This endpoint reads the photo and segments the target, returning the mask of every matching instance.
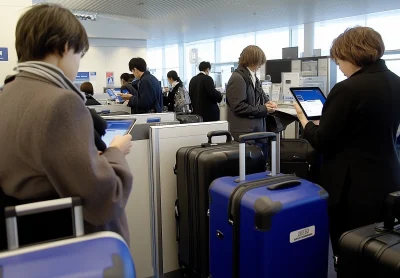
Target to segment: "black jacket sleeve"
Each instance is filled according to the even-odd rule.
[[[355,110],[351,89],[350,91],[343,83],[338,83],[331,91],[325,103],[319,125],[315,125],[313,122],[309,122],[305,127],[304,132],[304,139],[308,140],[313,147],[318,151],[324,154],[331,152],[336,152],[342,148],[346,141],[347,134],[346,133],[346,126],[351,118]]]
[[[222,101],[222,97],[223,98],[221,93],[215,89],[214,83],[212,78],[208,76],[205,78],[204,85],[207,92],[210,98],[216,102],[220,103]]]
[[[249,117],[260,118],[265,117],[269,114],[265,105],[254,106],[250,105],[247,101],[247,86],[245,80],[239,75],[235,75],[237,76],[232,76],[229,82],[227,89],[227,99],[229,106],[236,115],[242,117]]]
[[[136,110],[145,111],[149,111],[153,108],[152,106],[154,102],[154,93],[153,93],[151,81],[146,79],[142,79],[140,83],[140,96],[132,96],[128,102],[128,106],[131,107],[136,108]]]

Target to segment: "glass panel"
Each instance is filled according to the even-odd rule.
[[[165,68],[179,68],[179,51],[177,43],[176,45],[170,45],[165,47]]]
[[[373,28],[380,33],[384,41],[387,50],[400,49],[400,36],[394,34],[393,24],[400,22],[400,10],[391,11],[387,12],[374,14],[370,15],[367,15],[366,22],[366,26]]]
[[[162,48],[149,48],[147,51],[147,58],[146,63],[147,61],[147,67],[150,69],[162,69],[163,67],[163,61],[162,52]]]
[[[237,62],[242,51],[246,46],[251,45],[255,45],[255,33],[246,33],[246,34],[224,37],[221,38],[221,58],[220,62],[222,63],[233,62]]]
[[[267,60],[278,59],[282,59],[282,48],[289,47],[290,33],[288,28],[282,28],[278,29],[258,32],[256,34],[256,44],[263,49],[267,57]]]
[[[361,26],[365,26],[365,17],[353,17],[349,18],[344,18],[336,20],[320,22],[315,24],[314,48],[322,50],[322,55],[328,55],[332,43],[334,39],[346,30],[347,28],[357,26],[357,25]]]
[[[198,73],[198,64],[202,61],[207,61],[214,65],[215,61],[215,44],[214,40],[210,40],[206,41],[199,41],[191,43],[184,44],[184,72],[181,77],[181,78],[185,85],[188,85],[191,78]],[[198,52],[198,63],[192,64],[189,59],[190,57],[190,52],[192,48],[196,48]]]

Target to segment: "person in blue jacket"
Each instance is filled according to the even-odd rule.
[[[128,106],[132,108],[132,113],[140,114],[143,113],[161,113],[163,110],[163,98],[162,89],[159,80],[148,71],[147,70],[147,65],[144,59],[140,58],[132,58],[129,63],[129,68],[135,77],[135,78],[139,80],[138,87],[138,97],[130,94],[123,94],[121,95],[124,99],[129,100]]]

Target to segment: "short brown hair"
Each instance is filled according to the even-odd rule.
[[[375,62],[382,57],[385,51],[385,46],[380,34],[373,29],[368,27],[357,26],[357,27],[347,29],[333,41],[330,53],[331,58],[337,61],[338,59],[347,61],[357,66],[362,67]]]
[[[57,53],[61,55],[64,53],[66,45],[76,53],[85,52],[89,49],[89,44],[87,34],[84,28],[77,18],[67,9],[55,4],[40,4],[35,5],[22,15],[17,24],[16,31],[16,50],[19,62],[42,60],[48,55]]]
[[[266,63],[266,56],[262,49],[259,47],[254,45],[250,45],[243,49],[243,50],[239,58],[239,64],[245,67],[252,66],[260,66]]]
[[[90,82],[86,82],[82,83],[80,87],[80,91],[84,92],[86,94],[93,95],[94,91],[93,86]]]

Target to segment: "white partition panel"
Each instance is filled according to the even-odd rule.
[[[176,240],[176,232],[174,208],[174,204],[177,197],[176,178],[173,171],[175,163],[177,150],[182,147],[189,146],[195,146],[207,142],[207,133],[211,131],[224,130],[228,130],[228,122],[224,121],[214,122],[188,124],[169,126],[155,126],[151,127],[150,138],[150,165],[152,165],[151,177],[151,189],[150,198],[152,217],[153,245],[153,257],[154,277],[162,277],[164,273],[167,273],[178,269],[178,248]],[[225,137],[216,137],[214,142],[223,142]]]
[[[126,157],[128,163],[134,178],[132,190],[125,210],[126,210],[128,222],[128,226],[130,231],[130,248],[135,264],[137,278],[153,277],[152,258],[151,220],[150,205],[150,178],[149,155],[149,139],[146,140],[132,141],[132,148],[130,153]]]

